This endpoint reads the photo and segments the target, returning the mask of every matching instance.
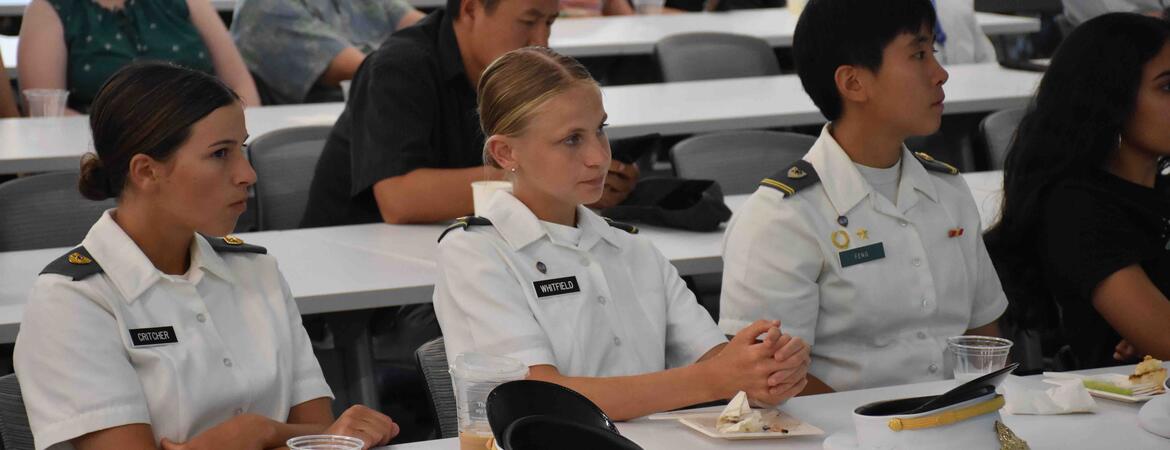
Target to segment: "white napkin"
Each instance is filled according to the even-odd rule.
[[[1079,379],[1046,379],[1045,382],[1056,386],[1045,390],[1035,389],[1029,389],[1017,383],[1010,382],[1003,385],[1006,404],[1003,409],[1010,414],[1062,414],[1086,412],[1091,412],[1095,407],[1095,402]]]

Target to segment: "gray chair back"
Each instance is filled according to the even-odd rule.
[[[724,33],[685,33],[666,37],[656,43],[654,52],[661,69],[663,80],[669,82],[775,75],[780,74],[780,67],[772,48],[767,42],[755,37]]]
[[[1028,109],[1024,107],[998,111],[987,116],[981,121],[979,126],[981,135],[986,146],[990,170],[1002,170],[1009,149],[1019,124]]]
[[[0,184],[0,251],[9,251],[72,246],[81,242],[90,228],[100,217],[104,210],[115,207],[114,199],[95,202],[84,198],[78,190],[79,171],[66,172],[52,172],[19,178]]]
[[[248,147],[250,160],[257,174],[255,189],[257,202],[257,225],[259,230],[278,230],[298,228],[306,207],[309,190],[315,167],[332,127],[325,125],[282,129],[267,133],[255,139]]]
[[[677,143],[671,150],[671,156],[676,175],[683,178],[716,180],[720,185],[723,193],[727,195],[754,193],[761,180],[781,169],[785,165],[800,159],[811,147],[816,140],[813,136],[788,132],[749,130],[743,131],[720,132],[695,136]]]
[[[0,377],[0,439],[4,443],[1,448],[14,450],[34,448],[34,442],[19,384],[15,374],[10,374]]]
[[[458,431],[457,412],[452,380],[445,351],[444,339],[439,337],[424,344],[417,349],[415,354],[419,371],[423,376],[432,401],[439,438],[457,437]]]

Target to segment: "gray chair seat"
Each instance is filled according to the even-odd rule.
[[[663,81],[671,82],[776,75],[780,74],[780,67],[772,48],[767,42],[755,37],[725,33],[685,33],[666,37],[655,44],[654,53],[662,72]]]
[[[19,178],[0,184],[0,251],[13,251],[78,245],[85,236],[90,228],[100,217],[104,210],[115,207],[115,200],[93,201],[83,198],[78,189],[79,172],[53,172]]]
[[[694,179],[709,179],[717,181],[726,195],[744,194],[754,192],[761,180],[781,169],[785,165],[801,158],[817,140],[813,136],[787,132],[748,130],[713,133],[691,137],[676,144],[671,150],[671,156],[677,177]]]
[[[989,160],[989,167],[993,170],[1002,170],[1009,150],[1019,124],[1027,112],[1026,108],[1022,107],[998,111],[987,116],[982,120],[979,126]]]
[[[258,137],[248,147],[249,158],[257,174],[256,192],[258,215],[257,223],[259,230],[281,230],[298,228],[306,207],[310,186],[316,165],[332,127],[327,125],[299,127],[277,130]]]
[[[34,442],[19,384],[15,374],[10,374],[0,377],[0,437],[3,443],[0,449],[21,450],[34,448]]]
[[[457,437],[458,431],[457,412],[452,380],[445,351],[444,339],[440,337],[421,345],[416,352],[416,358],[419,370],[425,380],[428,391],[432,400],[439,437],[444,438]]]

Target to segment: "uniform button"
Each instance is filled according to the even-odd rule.
[[[599,296],[597,299],[597,300],[600,304],[604,305],[607,303],[607,299],[603,296]]]
[[[583,258],[585,257],[581,258],[580,263],[582,266],[587,267],[590,265],[590,260],[587,258]]]
[[[620,346],[621,344],[621,340],[620,338],[615,336],[613,339],[614,345],[616,346]]]
[[[229,368],[233,366],[233,363],[230,358],[225,358],[223,359],[223,363],[226,367],[230,367]]]
[[[935,364],[931,364],[928,369],[931,374],[936,373],[938,370],[938,366]]]
[[[912,265],[916,267],[922,266],[921,265],[921,259],[917,258],[914,258],[912,261]]]
[[[239,415],[243,413],[243,409],[242,408],[238,408],[233,411],[234,415]]]
[[[918,338],[921,339],[926,339],[927,337],[927,336],[923,331],[922,333],[921,331],[917,333]]]
[[[198,314],[197,314],[196,318],[200,323],[206,322],[206,318],[205,314],[201,313],[200,313]]]
[[[898,222],[899,226],[903,227],[907,227],[908,226],[908,222],[904,220],[899,220]]]

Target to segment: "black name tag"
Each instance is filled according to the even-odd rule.
[[[129,329],[130,336],[133,346],[138,347],[178,343],[177,336],[172,326],[135,329]]]
[[[842,268],[884,258],[885,254],[883,244],[879,242],[874,244],[845,251],[840,252],[839,256]]]
[[[570,293],[580,292],[580,288],[575,276],[566,277],[533,282],[537,296],[540,298]]]

